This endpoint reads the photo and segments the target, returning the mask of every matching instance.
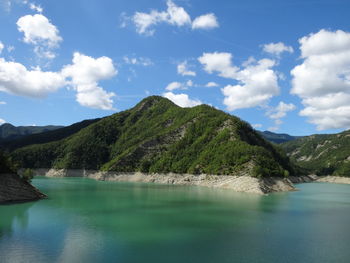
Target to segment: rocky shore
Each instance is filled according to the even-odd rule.
[[[138,182],[164,184],[184,185],[188,185],[209,187],[230,189],[237,192],[243,192],[259,194],[264,194],[272,192],[292,191],[296,190],[293,184],[289,179],[276,177],[270,178],[256,178],[248,176],[239,176],[207,175],[175,174],[171,173],[167,174],[145,174],[137,172],[135,173],[122,173],[106,172],[86,170],[67,170],[45,169],[36,169],[35,172],[36,175],[51,177],[84,177],[99,180],[107,181],[130,182]]]
[[[27,182],[22,180],[17,174],[5,173],[0,175],[0,204],[14,202],[21,202],[38,200],[47,197],[37,189]]]

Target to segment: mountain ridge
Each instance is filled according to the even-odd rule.
[[[143,100],[132,108],[101,119],[61,140],[48,142],[43,144],[30,145],[12,152],[12,158],[24,167],[38,168],[81,169],[94,169],[107,171],[132,172],[136,171],[154,173],[159,172],[189,173],[196,174],[202,173],[213,174],[232,174],[244,171],[250,175],[257,176],[285,176],[295,173],[294,167],[280,150],[265,140],[247,123],[233,116],[207,105],[201,105],[191,108],[180,108],[168,99],[158,96],[152,96]]]

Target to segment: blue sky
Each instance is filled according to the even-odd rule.
[[[350,128],[350,2],[346,0],[239,0],[235,1],[181,0],[124,1],[100,0],[50,1],[0,0],[0,122],[7,122],[17,125],[68,125],[81,120],[105,116],[131,107],[148,95],[162,95],[185,107],[206,103],[244,119],[258,129],[301,135],[336,132]]]

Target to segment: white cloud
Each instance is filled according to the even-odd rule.
[[[178,63],[177,70],[178,74],[182,75],[183,76],[196,76],[196,72],[192,71],[188,69],[188,63],[189,62],[185,61],[183,62],[179,64]]]
[[[166,86],[168,87],[164,88],[168,91],[172,91],[178,89],[185,90],[189,88],[187,87],[193,87],[194,85],[193,81],[192,80],[188,80],[188,81],[183,83],[179,82],[172,82]]]
[[[1,54],[3,49],[5,48],[4,44],[0,41],[0,54]]]
[[[172,91],[178,89],[184,89],[184,87],[183,83],[177,82],[171,82],[170,85],[169,83],[165,89],[168,91]]]
[[[291,46],[287,46],[283,43],[281,42],[277,42],[279,43],[271,43],[263,45],[263,51],[267,53],[269,53],[273,55],[279,56],[284,52],[293,53],[294,51],[292,47]]]
[[[232,64],[232,54],[228,53],[220,53],[216,52],[214,53],[204,53],[198,60],[203,65],[206,72],[211,73],[217,72],[219,76],[236,80],[238,83],[235,85],[228,85],[221,90],[225,97],[223,104],[224,103],[229,111],[244,108],[249,108],[263,105],[268,102],[268,100],[274,96],[279,94],[278,77],[276,72],[271,68],[275,66],[275,61],[268,59],[262,59],[258,61],[250,58],[249,63],[244,63],[245,68],[241,69]]]
[[[61,87],[64,86],[65,82],[64,77],[62,77],[60,73],[52,72],[44,72],[39,68],[29,70],[22,64],[10,61],[6,61],[4,58],[0,58],[0,91],[22,96],[37,97],[35,98],[45,97],[46,95],[55,91]]]
[[[171,92],[167,92],[162,94],[165,98],[167,98],[176,104],[181,107],[193,107],[201,104],[203,103],[199,100],[191,100],[187,94],[175,94]]]
[[[150,66],[154,64],[151,59],[143,57],[132,57],[124,56],[123,59],[126,64],[135,65],[145,66]]]
[[[35,5],[34,3],[29,3],[29,7],[30,9],[35,11],[39,13],[42,13],[43,12],[43,8],[39,5]]]
[[[262,124],[258,124],[260,123],[256,124],[252,124],[252,126],[255,130],[256,129],[262,128]]]
[[[113,110],[113,102],[112,98],[116,94],[112,92],[107,92],[97,84],[99,81],[111,78],[117,74],[117,70],[115,68],[111,59],[107,57],[101,57],[96,59],[79,53],[74,53],[73,60],[73,64],[65,66],[62,71],[63,76],[71,79],[70,84],[77,92],[77,102],[83,106],[106,110]]]
[[[4,124],[5,123],[7,122],[5,120],[0,118],[0,125]]]
[[[212,29],[220,26],[219,25],[219,24],[216,17],[213,13],[208,14],[202,15],[196,18],[195,19],[192,24],[192,29]]]
[[[37,14],[33,15],[27,15],[22,17],[18,19],[17,24],[18,30],[24,33],[23,42],[34,45],[34,50],[36,54],[40,57],[44,57],[50,59],[54,58],[55,56],[51,49],[57,48],[62,40],[62,38],[59,34],[59,32],[55,25],[52,24],[46,17],[41,14]]]
[[[3,101],[0,101],[0,105],[6,105],[7,103]]]
[[[167,0],[167,10],[163,11],[152,10],[148,13],[140,12],[135,12],[131,19],[136,27],[136,31],[140,34],[146,35],[148,36],[153,35],[155,31],[154,26],[161,23],[165,23],[176,26],[180,27],[185,26],[192,26],[193,29],[211,29],[219,26],[215,14],[208,14],[197,17],[192,24],[192,21],[190,16],[184,8],[176,5],[172,0]],[[126,21],[128,20],[124,14],[122,14],[123,21],[122,23],[122,27],[126,27]]]
[[[43,72],[39,67],[29,70],[22,64],[10,61],[0,58],[0,91],[22,96],[27,96],[37,98],[45,97],[50,93],[57,91],[58,89],[68,85],[72,86],[77,93],[77,102],[83,106],[106,110],[113,110],[113,102],[112,98],[116,94],[104,90],[98,83],[99,81],[111,78],[117,74],[116,70],[111,59],[107,57],[94,58],[78,53],[74,53],[72,64],[64,66],[61,72]]]
[[[197,59],[204,67],[204,69],[207,73],[211,74],[215,72],[217,72],[221,77],[228,78],[235,78],[237,74],[238,68],[232,65],[232,54],[223,52],[216,52],[212,53],[203,53],[203,55]]]
[[[288,112],[293,111],[297,108],[296,107],[294,104],[290,103],[288,104],[282,101],[280,101],[278,105],[274,108],[270,108],[267,112],[267,116],[271,119],[274,120],[275,126],[268,128],[268,130],[272,131],[276,131],[278,130],[280,125],[283,123],[282,118],[284,118],[287,114]]]
[[[285,117],[287,113],[287,112],[292,111],[296,109],[296,106],[293,104],[292,103],[288,104],[281,101],[276,108],[274,108],[268,112],[268,116],[272,119],[280,119]]]
[[[207,87],[217,87],[220,85],[215,82],[209,82],[204,86]]]
[[[320,31],[304,37],[299,40],[301,53],[303,59],[303,63],[295,67],[291,72],[293,77],[291,93],[299,96],[302,100],[302,102],[305,107],[300,113],[301,116],[308,117],[310,122],[316,125],[318,130],[322,130],[336,128],[350,128],[350,107],[349,103],[350,99],[350,33],[341,30],[335,31],[320,30]]]

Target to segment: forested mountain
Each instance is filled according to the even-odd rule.
[[[64,127],[62,126],[56,126],[52,125],[44,126],[20,126],[16,127],[11,124],[7,123],[0,125],[0,139],[14,139],[33,134],[36,134],[44,132],[58,129]]]
[[[13,139],[0,140],[0,146],[3,150],[12,151],[12,150],[34,144],[41,144],[49,142],[63,139],[77,132],[95,122],[101,119],[93,119],[91,120],[85,120],[66,127],[56,129],[36,134],[33,134]]]
[[[308,136],[292,141],[281,144],[281,147],[285,150],[292,160],[302,167],[307,168],[311,172],[317,173],[319,175],[350,176],[350,130],[338,134],[320,135],[314,135]]]
[[[15,150],[12,154],[13,159],[18,162],[20,166],[28,168],[52,168],[97,169],[109,171],[128,172],[140,171],[151,173],[163,173],[172,172],[179,173],[234,174],[258,176],[286,176],[295,172],[286,155],[266,140],[247,123],[238,118],[225,113],[207,105],[202,105],[191,108],[182,108],[177,106],[169,100],[158,96],[153,96],[143,100],[133,108],[98,120],[65,138],[57,140],[55,136],[50,142],[42,144],[35,144]],[[43,134],[47,137],[47,133]]]

